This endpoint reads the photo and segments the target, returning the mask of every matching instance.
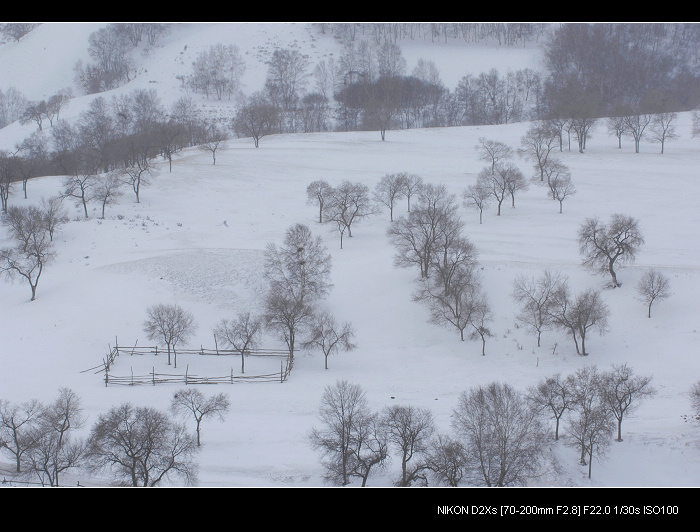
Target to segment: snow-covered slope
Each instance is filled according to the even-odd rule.
[[[148,305],[175,302],[192,312],[199,326],[190,346],[213,347],[212,327],[242,310],[257,310],[263,249],[270,242],[280,243],[288,226],[303,222],[323,238],[333,256],[333,289],[325,304],[339,320],[353,322],[359,348],[332,358],[326,371],[320,354],[300,353],[288,382],[209,386],[203,393],[229,393],[232,409],[224,422],[205,420],[202,429],[199,486],[323,486],[320,458],[307,442],[324,388],[344,379],[362,386],[374,411],[399,403],[431,408],[440,432],[450,432],[451,415],[461,392],[497,379],[522,390],[545,377],[595,364],[602,370],[626,362],[637,374],[652,375],[658,392],[623,423],[624,442],[614,442],[605,460],[593,464],[592,480],[577,462],[576,450],[553,441],[548,451],[549,465],[539,486],[697,486],[700,478],[700,431],[684,417],[691,412],[687,391],[700,377],[698,324],[699,320],[700,262],[697,167],[700,163],[700,144],[690,136],[691,116],[681,113],[677,125],[678,139],[668,143],[662,156],[657,145],[645,143],[637,154],[629,140],[621,149],[602,127],[595,131],[585,154],[566,151],[557,155],[570,168],[578,193],[565,201],[563,215],[541,187],[533,185],[499,216],[488,209],[481,225],[475,212],[462,209],[466,235],[478,248],[486,292],[496,315],[483,358],[478,342],[460,341],[458,332],[428,324],[426,308],[411,300],[416,272],[395,268],[387,237],[388,211],[360,223],[341,249],[334,229],[317,223],[315,208],[306,203],[306,185],[315,179],[360,181],[372,187],[386,173],[408,171],[460,194],[483,168],[473,148],[481,136],[517,147],[529,124],[399,131],[389,131],[384,143],[377,132],[297,134],[265,137],[257,150],[249,139],[232,140],[213,165],[210,155],[193,148],[177,156],[171,174],[165,163],[138,203],[127,192],[101,221],[97,210],[85,221],[76,207],[56,242],[57,260],[43,273],[36,301],[29,302],[29,288],[20,282],[0,284],[0,398],[18,402],[35,398],[49,403],[62,385],[80,394],[87,414],[86,433],[99,414],[123,402],[166,409],[177,386],[106,386],[100,375],[83,370],[99,366],[117,337],[120,345],[147,344],[142,325]],[[515,326],[511,284],[518,273],[538,274],[547,267],[568,275],[572,288],[598,287],[611,310],[610,333],[588,339],[589,357],[577,356],[571,339],[557,331],[547,332],[539,349],[533,336]],[[246,88],[251,91],[264,76],[263,50],[279,42],[295,43],[319,57],[339,50],[300,26],[179,26],[152,54],[140,58],[143,73],[131,83],[157,88],[165,101],[180,94],[175,76],[186,71],[197,50],[230,36],[251,63]],[[44,97],[71,82],[64,68],[49,68],[59,62],[69,69],[83,55],[92,25],[68,29],[48,24],[21,41],[0,46],[3,89],[13,85],[32,97]],[[576,238],[578,226],[588,216],[606,217],[619,212],[639,218],[646,242],[635,264],[620,271],[621,288],[605,289],[608,280],[581,269]],[[410,69],[413,57],[435,58],[447,87],[471,69],[481,72],[493,62],[519,69],[524,61],[535,63],[536,50],[489,49],[409,43],[404,50]],[[650,266],[671,278],[673,296],[657,305],[650,320],[633,287]],[[239,361],[180,356],[177,371],[203,375],[236,373]],[[112,373],[175,372],[164,358],[119,357]],[[60,178],[46,177],[30,181],[26,201],[15,191],[10,204],[33,204],[60,191]],[[391,486],[398,473],[396,459],[386,472],[369,480],[373,486]],[[13,125],[0,132],[2,144],[11,144],[32,127]],[[101,481],[76,473],[74,479],[87,486]],[[264,344],[279,348],[279,340],[266,334]],[[528,176],[530,163],[515,159]],[[82,106],[77,100],[70,108],[75,117]],[[28,67],[30,63],[43,64],[44,72]],[[51,61],[48,50],[62,50]]]

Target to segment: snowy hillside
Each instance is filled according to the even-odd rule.
[[[156,303],[177,303],[194,314],[198,327],[189,347],[214,348],[213,327],[242,310],[258,310],[263,252],[269,242],[280,244],[289,226],[302,222],[323,238],[333,258],[332,290],[325,304],[339,320],[353,323],[358,349],[331,357],[327,371],[319,353],[300,353],[287,382],[204,386],[203,393],[228,393],[232,407],[225,421],[203,421],[199,486],[323,487],[321,458],[308,442],[309,431],[318,424],[318,407],[324,388],[342,379],[361,385],[373,410],[401,403],[431,409],[440,432],[447,433],[460,393],[498,379],[522,390],[555,373],[567,375],[588,364],[607,371],[611,364],[628,363],[638,375],[651,375],[658,395],[644,402],[623,425],[624,442],[613,442],[604,460],[593,463],[591,480],[573,448],[552,440],[547,453],[547,467],[537,486],[700,486],[700,426],[686,418],[691,412],[688,390],[700,377],[700,249],[697,169],[700,165],[700,140],[691,137],[691,115],[680,113],[676,127],[679,138],[668,142],[662,155],[658,145],[643,141],[640,154],[629,139],[619,148],[601,125],[593,132],[584,155],[574,150],[556,154],[570,169],[578,193],[565,201],[562,215],[543,187],[533,184],[499,215],[490,207],[480,225],[477,212],[461,207],[466,236],[476,245],[486,293],[496,316],[482,357],[480,341],[460,340],[458,332],[430,324],[426,308],[412,300],[417,272],[393,266],[394,250],[387,240],[388,210],[361,222],[341,247],[335,228],[317,223],[315,207],[306,202],[306,186],[315,179],[326,179],[332,186],[347,178],[373,187],[385,173],[407,172],[420,175],[427,183],[443,184],[459,198],[484,166],[474,148],[482,136],[517,148],[529,124],[391,131],[383,142],[378,132],[292,134],[265,137],[257,150],[250,139],[233,139],[212,165],[211,155],[193,147],[176,156],[171,173],[166,162],[158,162],[160,173],[142,192],[140,204],[128,192],[100,218],[97,204],[86,221],[75,208],[55,243],[56,261],[44,270],[35,302],[23,282],[0,282],[0,399],[52,401],[59,387],[69,387],[81,396],[88,417],[83,436],[101,413],[125,401],[167,410],[176,386],[106,386],[100,374],[86,370],[100,365],[117,338],[120,345],[148,345],[142,325],[147,307]],[[264,55],[276,44],[300,47],[315,60],[339,51],[336,43],[299,25],[207,25],[178,25],[149,55],[136,57],[140,74],[120,91],[155,87],[166,106],[182,94],[177,76],[186,73],[198,51],[215,42],[237,44],[248,64],[243,92],[256,91],[265,78]],[[546,331],[538,349],[535,337],[515,324],[516,305],[510,296],[517,274],[538,275],[547,268],[568,275],[572,289],[599,288],[611,312],[608,334],[587,338],[588,357],[578,356],[570,337],[559,331]],[[0,45],[0,88],[16,87],[30,98],[43,98],[71,84],[74,62],[86,56],[87,37],[97,25],[45,24],[19,42]],[[619,271],[621,288],[607,289],[608,280],[581,267],[576,234],[585,217],[607,218],[616,212],[638,217],[646,241],[635,263]],[[539,49],[411,42],[401,46],[410,70],[419,58],[433,59],[451,90],[463,75],[492,68],[537,67]],[[154,371],[217,375],[239,370],[239,361],[179,355],[177,371],[160,358],[119,357],[111,371],[118,376]],[[634,290],[639,279],[652,266],[671,278],[672,297],[657,304],[650,319]],[[61,178],[43,177],[29,181],[26,201],[17,190],[10,198],[11,205],[35,204],[60,192]],[[0,148],[9,148],[36,128],[15,123],[0,131]],[[384,473],[369,478],[372,486],[392,486],[401,463],[395,458]],[[61,117],[70,121],[88,106],[90,96],[74,99]],[[104,482],[73,472],[70,478],[87,486]],[[262,343],[268,348],[282,348],[279,339],[266,334]],[[528,177],[532,165],[518,157],[514,161]],[[0,453],[0,469],[7,472],[10,460]]]

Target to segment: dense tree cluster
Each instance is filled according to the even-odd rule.
[[[137,486],[159,486],[179,480],[187,484],[196,484],[198,464],[195,459],[201,445],[201,424],[205,418],[217,417],[221,422],[225,419],[230,406],[227,394],[218,394],[208,397],[196,388],[181,389],[173,394],[169,408],[175,417],[193,417],[196,424],[195,435],[168,413],[149,406],[140,407],[125,403],[115,406],[105,413],[99,415],[85,439],[76,436],[77,429],[82,428],[87,421],[80,397],[70,388],[60,388],[57,397],[51,404],[45,405],[35,399],[16,404],[0,398],[0,451],[13,459],[15,468],[15,477],[31,483],[31,478],[44,486],[62,486],[61,479],[70,472],[88,476],[107,473],[116,485]]]

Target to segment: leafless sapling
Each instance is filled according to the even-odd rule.
[[[559,175],[552,178],[550,182],[551,189],[554,197],[559,203],[560,208],[559,213],[563,213],[563,202],[566,198],[575,194],[576,190],[571,179],[570,175]]]
[[[309,327],[308,338],[303,342],[302,346],[307,349],[319,349],[323,353],[325,361],[325,369],[328,369],[328,359],[330,355],[335,354],[339,351],[350,351],[355,349],[354,338],[355,334],[351,324],[347,322],[342,324],[338,324],[334,317],[326,311],[316,313]]]
[[[666,299],[671,295],[670,288],[670,281],[668,277],[652,268],[644,274],[637,285],[637,292],[640,300],[647,304],[648,310],[648,318],[651,318],[651,308],[653,303],[658,300]]]
[[[491,196],[487,188],[485,187],[483,182],[481,183],[477,182],[477,183],[468,187],[463,193],[464,205],[468,208],[472,208],[478,210],[479,214],[479,223],[482,224],[483,212],[489,205],[489,200]]]
[[[53,237],[59,230],[60,226],[68,222],[68,217],[65,210],[62,205],[62,198],[59,196],[54,196],[46,200],[43,197],[41,201],[41,206],[44,216],[45,227],[48,232],[51,241],[53,241]]]
[[[251,314],[250,312],[243,312],[238,314],[236,318],[231,320],[223,319],[214,330],[214,336],[222,339],[229,346],[241,354],[241,372],[245,373],[245,356],[253,349],[257,348],[260,334],[262,333],[263,323],[262,318]]]
[[[76,169],[72,174],[65,177],[63,181],[63,191],[61,195],[62,198],[71,198],[75,200],[76,205],[82,206],[85,218],[89,218],[88,211],[88,205],[94,198],[94,189],[97,183],[97,175],[87,171]]]
[[[414,174],[405,174],[404,185],[404,195],[407,200],[407,212],[411,212],[411,198],[419,193],[423,185],[423,180],[421,176]]]
[[[117,173],[108,172],[108,173],[99,175],[94,192],[94,198],[101,203],[101,218],[104,219],[106,206],[115,203],[118,197],[120,197],[123,193],[121,189],[123,181]]]

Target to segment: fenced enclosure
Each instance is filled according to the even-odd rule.
[[[82,371],[103,374],[105,386],[114,385],[134,386],[139,385],[174,384],[194,385],[215,384],[229,384],[251,382],[285,382],[289,376],[291,368],[289,352],[285,350],[263,349],[247,349],[242,353],[237,350],[216,348],[212,349],[181,349],[171,350],[170,356],[174,362],[172,367],[169,363],[167,373],[151,362],[158,360],[162,364],[163,359],[169,356],[167,351],[157,346],[120,346],[116,342],[101,365]],[[119,357],[128,357],[131,362],[129,375],[116,375],[112,371]],[[220,370],[224,365],[224,359],[228,362],[229,371],[225,374]],[[237,359],[241,361],[241,369],[234,370],[233,364]],[[194,374],[190,368],[191,363],[198,368]],[[244,372],[243,365],[247,360],[248,367]]]

